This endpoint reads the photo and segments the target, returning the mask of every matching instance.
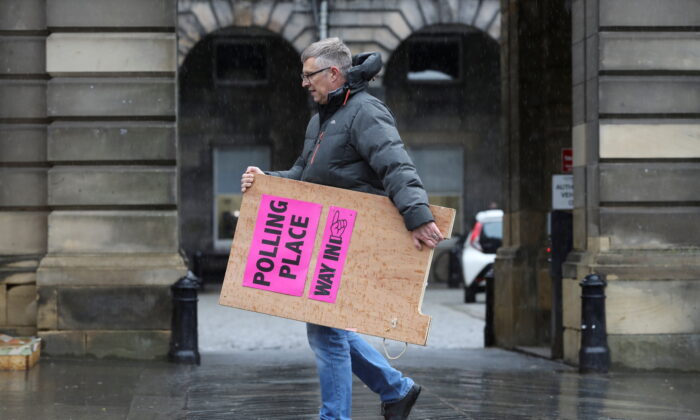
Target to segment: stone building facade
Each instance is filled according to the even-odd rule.
[[[217,229],[215,161],[234,149],[254,154],[261,143],[272,167],[283,167],[289,159],[289,140],[252,119],[250,129],[227,125],[225,117],[212,118],[225,136],[196,135],[185,98],[206,98],[188,95],[218,77],[202,78],[196,66],[188,67],[207,44],[246,51],[252,41],[292,58],[322,33],[343,38],[354,52],[380,50],[387,66],[371,89],[394,109],[407,144],[428,167],[435,157],[461,155],[454,164],[462,175],[445,177],[442,184],[459,181],[436,197],[456,197],[465,227],[470,214],[496,199],[506,211],[504,247],[498,252],[495,339],[502,348],[551,344],[552,291],[546,252],[551,175],[559,172],[561,148],[574,148],[573,252],[568,257],[562,285],[562,357],[576,364],[580,330],[579,281],[588,272],[606,273],[609,341],[615,366],[699,370],[700,310],[698,306],[700,208],[698,94],[700,4],[687,0],[595,0],[323,1],[125,0],[0,0],[0,330],[18,334],[38,334],[46,339],[46,353],[57,354],[151,358],[165,355],[170,329],[170,285],[186,272],[186,260],[196,249],[215,250]],[[428,51],[420,42],[460,53],[452,82],[411,82],[411,51]],[[258,82],[221,87],[219,99],[268,97],[272,89]],[[206,242],[187,239],[189,229],[202,229]],[[312,108],[295,105],[302,121]]]

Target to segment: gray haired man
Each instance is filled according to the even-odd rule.
[[[368,82],[382,69],[381,56],[377,53],[365,53],[352,57],[349,48],[337,38],[328,38],[312,44],[302,52],[303,71],[301,75],[302,83],[318,106],[318,113],[311,118],[307,128],[303,150],[291,169],[266,174],[346,189],[389,196],[402,216],[415,246],[419,251],[424,245],[433,248],[444,238],[434,222],[425,191],[413,163],[406,152],[391,113],[381,101],[366,92]],[[311,324],[307,324],[308,341],[315,354],[321,387],[322,401],[320,420],[350,419],[351,413],[352,374],[357,375],[370,389],[379,394],[385,419],[406,419],[422,388],[397,370],[391,367],[384,357],[354,332]],[[259,168],[249,167],[242,177],[241,188],[243,192],[252,185],[256,174],[264,174]]]

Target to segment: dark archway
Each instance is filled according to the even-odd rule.
[[[433,203],[459,209],[454,233],[462,233],[468,228],[475,213],[486,208],[492,203],[501,203],[500,130],[500,45],[483,31],[463,25],[440,25],[426,28],[411,35],[393,53],[386,67],[385,83],[387,103],[395,113],[400,130],[415,160]]]
[[[209,34],[192,48],[179,69],[179,81],[178,137],[180,172],[180,204],[179,222],[182,247],[191,258],[197,251],[209,256],[219,255],[224,264],[219,270],[222,278],[240,203],[240,176],[246,165],[253,164],[265,169],[285,169],[290,167],[302,146],[305,127],[309,114],[308,100],[297,75],[300,71],[299,55],[291,45],[277,34],[261,29],[232,27]]]

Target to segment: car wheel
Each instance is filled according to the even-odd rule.
[[[476,302],[476,298],[477,288],[473,286],[477,283],[473,283],[473,284],[469,286],[465,285],[464,288],[464,302],[467,303],[472,303]]]

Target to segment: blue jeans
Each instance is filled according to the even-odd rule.
[[[356,333],[317,325],[308,323],[307,328],[307,334],[309,343],[315,354],[318,373],[320,381],[322,402],[320,413],[320,420],[343,420],[351,418],[352,391],[352,372],[373,391],[379,395],[382,402],[389,402],[401,399],[408,393],[414,383],[410,378],[405,377],[397,370],[391,367],[383,356]]]

